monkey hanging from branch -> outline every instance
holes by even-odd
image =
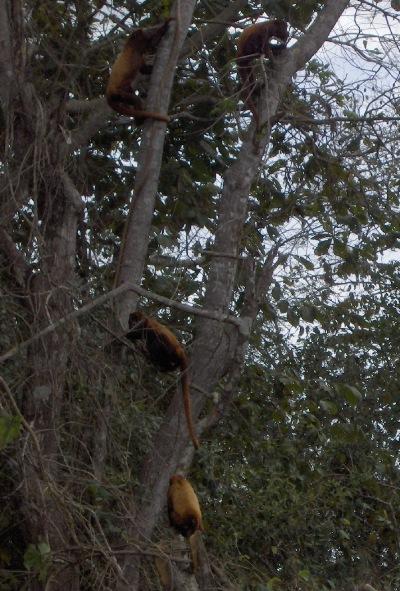
[[[167,372],[180,369],[182,391],[185,414],[189,433],[194,446],[197,450],[200,446],[195,431],[192,418],[191,409],[188,368],[188,358],[185,350],[171,330],[153,318],[148,317],[144,313],[137,311],[130,315],[128,323],[130,331],[126,334],[126,338],[133,341],[140,339],[144,342],[145,348],[145,355],[160,371]]]
[[[156,51],[161,39],[167,30],[169,23],[175,17],[169,17],[163,24],[145,28],[139,28],[131,34],[117,58],[112,67],[106,90],[106,98],[110,107],[117,112],[134,118],[137,125],[142,124],[145,119],[150,118],[160,121],[168,122],[169,118],[165,115],[144,110],[141,98],[134,93],[140,74],[147,75],[151,73],[152,69],[151,58]]]
[[[241,92],[245,105],[246,103],[255,118],[258,128],[259,118],[258,111],[254,99],[254,95],[256,84],[253,70],[254,64],[254,60],[262,56],[269,58],[279,55],[286,46],[288,38],[287,22],[279,19],[254,24],[244,29],[238,40],[237,58],[238,66],[238,70],[241,82]],[[273,44],[274,39],[277,43]]]
[[[189,481],[180,475],[173,475],[170,479],[170,484],[167,495],[168,514],[170,523],[177,531],[189,541],[192,555],[193,570],[196,572],[199,565],[199,552],[200,550],[198,532],[204,532],[202,520],[202,515],[199,502],[195,492]]]

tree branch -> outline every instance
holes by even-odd
[[[294,60],[289,65],[292,75],[306,64],[317,52],[328,38],[329,34],[336,24],[338,20],[349,4],[349,0],[326,0],[325,4],[317,16],[315,20],[305,33],[294,46],[287,50],[290,54],[290,61]]]
[[[67,111],[71,113],[88,113],[88,117],[83,123],[75,132],[71,134],[71,141],[69,147],[71,151],[86,145],[92,136],[93,137],[97,131],[105,126],[112,117],[112,111],[106,102],[104,97],[100,97],[90,101],[69,101],[67,104]]]
[[[229,24],[233,24],[242,18],[244,18],[238,13],[248,5],[248,0],[238,0],[232,2],[204,27],[202,27],[186,40],[183,46],[180,56],[180,61],[186,59],[219,35],[225,32]]]
[[[335,122],[341,122],[354,124],[357,123],[390,122],[400,121],[400,117],[394,116],[393,117],[387,116],[375,116],[367,117],[369,116],[351,117],[339,117],[341,116],[317,119],[287,115],[279,119],[279,123],[287,123],[313,125],[329,125]]]
[[[193,314],[200,317],[212,319],[221,322],[227,322],[237,327],[242,331],[247,330],[240,318],[229,315],[220,314],[201,308],[197,308],[165,297],[144,289],[134,284],[127,282],[99,297],[71,313],[50,324],[30,338],[16,345],[2,355],[0,355],[0,363],[2,363],[15,355],[22,349],[53,332],[67,323],[77,319],[91,311],[95,308],[105,303],[109,300],[115,298],[128,291],[132,291],[138,295],[157,301],[167,307],[173,307],[189,314]]]

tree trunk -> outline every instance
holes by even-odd
[[[1,98],[9,134],[5,144],[6,180],[10,188],[2,205],[1,252],[8,262],[10,271],[19,287],[25,308],[28,312],[32,335],[72,310],[72,289],[74,284],[77,222],[82,206],[80,197],[68,176],[64,172],[65,140],[59,130],[65,124],[62,109],[63,99],[53,96],[43,102],[31,84],[25,80],[25,59],[26,51],[23,29],[22,5],[18,2],[2,1],[0,12],[6,20],[1,23],[0,37],[4,48],[7,37],[14,41],[7,49],[0,70],[4,84]],[[27,378],[21,409],[35,436],[35,441],[30,436],[21,449],[21,507],[26,523],[27,540],[32,544],[47,543],[53,558],[70,543],[73,532],[69,513],[60,486],[59,439],[67,366],[75,334],[74,325],[69,325],[66,330],[55,331],[32,344],[28,351],[26,362]],[[35,271],[13,244],[11,220],[22,205],[26,206],[30,198],[37,202],[38,218],[31,232],[39,247],[35,255]],[[77,573],[73,567],[63,564],[53,573],[50,568],[47,584],[37,581],[32,582],[32,589],[61,590],[78,588]]]
[[[67,367],[76,334],[75,324],[69,324],[66,329],[57,330],[34,343],[28,351],[27,364],[30,376],[25,392],[23,407],[24,415],[35,431],[40,445],[41,458],[39,464],[42,470],[38,470],[38,459],[33,446],[29,447],[30,454],[25,456],[23,466],[24,470],[23,507],[32,543],[46,541],[55,557],[71,543],[72,524],[67,506],[63,504],[62,481],[59,458],[59,442]],[[29,283],[29,294],[32,305],[32,334],[36,333],[50,322],[54,322],[72,309],[72,289],[74,281],[74,266],[77,224],[80,211],[79,201],[70,180],[61,173],[55,175],[53,191],[44,190],[43,245],[41,256],[41,270]],[[47,582],[46,590],[78,589],[77,572],[63,565],[56,575]],[[53,166],[58,170],[61,163],[55,162]],[[58,122],[51,122],[57,128]],[[52,148],[56,154],[59,150]]]
[[[138,160],[138,169],[135,181],[134,193],[131,198],[129,213],[126,223],[118,264],[115,286],[128,281],[140,285],[147,257],[150,227],[153,216],[162,158],[166,129],[166,124],[148,119],[143,126],[142,138]],[[168,109],[172,85],[180,51],[190,25],[195,4],[195,0],[179,0],[173,4],[171,15],[176,19],[172,21],[174,30],[161,42],[153,70],[148,97],[148,110],[165,113]],[[118,309],[118,319],[123,327],[127,329],[129,313],[135,310],[139,296],[131,290],[119,298]]]

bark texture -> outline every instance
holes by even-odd
[[[1,101],[6,120],[3,188],[10,197],[2,202],[0,236],[1,255],[8,265],[10,285],[18,285],[18,293],[26,308],[31,331],[34,334],[72,309],[71,292],[75,275],[76,229],[82,206],[80,196],[65,170],[65,139],[59,129],[64,125],[61,97],[54,96],[46,100],[35,88],[28,78],[27,52],[22,2],[2,1],[0,5],[1,25],[2,62],[0,67],[1,85]],[[37,341],[28,349],[26,361],[27,377],[21,411],[36,437],[28,436],[21,454],[21,504],[26,523],[27,536],[34,545],[45,541],[55,556],[70,544],[73,533],[68,522],[68,511],[62,502],[58,464],[58,433],[63,403],[67,363],[74,340],[74,326],[69,326],[68,330],[56,331]],[[37,202],[37,221],[31,233],[41,246],[35,266],[26,261],[12,239],[12,220],[17,211],[26,204],[30,197]],[[46,590],[77,589],[78,580],[74,568],[64,565],[56,572],[50,572],[46,585]],[[34,579],[30,587],[35,590],[45,589],[45,583]]]
[[[166,128],[166,123],[147,120],[143,127],[142,141],[138,159],[138,171],[136,176],[134,190],[130,200],[129,215],[126,224],[118,266],[116,286],[127,281],[140,284],[147,256],[149,235],[154,208],[162,157]],[[186,37],[188,29],[191,23],[193,11],[196,4],[195,0],[179,0],[174,5],[171,14],[176,20],[172,21],[174,25],[162,41],[158,50],[148,97],[148,109],[156,112],[167,113],[176,66],[182,45]],[[119,300],[118,313],[119,321],[123,327],[127,328],[129,313],[135,310],[138,298],[134,292],[128,292]]]

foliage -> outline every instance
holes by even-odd
[[[14,416],[4,415],[0,417],[0,451],[17,438],[20,432],[21,422],[20,418]]]
[[[204,508],[207,549],[243,590],[326,591],[369,583],[386,590],[399,588],[399,385],[399,274],[397,264],[400,233],[399,182],[397,161],[398,104],[392,82],[398,72],[389,58],[397,37],[371,49],[359,49],[365,61],[353,63],[358,78],[350,82],[327,52],[320,52],[295,79],[282,100],[281,117],[273,127],[267,160],[251,189],[247,220],[239,247],[242,264],[236,280],[231,312],[239,315],[243,307],[247,260],[260,269],[272,247],[279,249],[271,290],[256,320],[238,392],[228,414],[208,434],[191,473]],[[139,350],[116,341],[105,325],[113,312],[109,303],[80,318],[68,367],[60,430],[63,494],[55,502],[68,508],[69,528],[85,549],[79,556],[82,590],[115,585],[115,558],[110,549],[115,539],[123,538],[133,493],[138,493],[138,474],[176,386],[176,376],[160,376],[144,363]],[[239,110],[234,41],[241,28],[232,26],[178,66],[170,111],[174,116],[168,129],[143,287],[169,298],[201,304],[209,268],[209,248],[215,232],[222,176],[236,158],[249,118]],[[55,111],[60,95],[76,102],[96,99],[103,93],[109,67],[127,28],[157,22],[169,12],[171,2],[137,1],[102,1],[58,2],[43,0],[28,3],[26,36],[30,43],[32,95]],[[86,205],[77,228],[76,281],[65,285],[76,308],[111,289],[130,193],[136,174],[140,129],[111,115],[106,125],[100,126],[87,145],[78,145],[66,164]],[[0,589],[15,591],[35,578],[43,581],[59,558],[45,541],[29,538],[18,496],[32,459],[23,455],[27,435],[6,405],[0,417],[1,485],[7,509],[0,519]],[[26,306],[8,264],[1,259],[2,304],[2,350],[31,337]],[[279,2],[249,2],[241,14],[241,25],[259,15],[260,7],[273,17],[287,18],[297,34],[309,25],[323,1]],[[13,237],[18,250],[39,272],[41,247],[35,199],[28,199],[12,220]],[[5,366],[4,374],[18,402],[23,401],[33,367],[25,367],[29,355],[24,350]],[[191,349],[193,321],[177,311],[166,312],[145,301],[146,310],[168,323]],[[230,3],[197,3],[193,29],[206,24]],[[62,132],[68,144],[86,124],[89,116],[70,109]],[[46,129],[33,144],[39,159],[48,153]],[[104,458],[98,458],[99,434],[105,426],[108,438]],[[348,50],[359,45],[358,32],[342,36]],[[379,21],[380,11],[365,7],[368,18]],[[367,84],[359,82],[364,65],[369,67]],[[30,192],[41,181],[35,168]],[[154,536],[166,536],[166,519]],[[224,379],[213,396],[224,395]],[[382,80],[383,67],[390,82]]]
[[[392,355],[397,359],[398,299],[391,286],[380,297],[365,295],[352,304],[362,318],[369,317],[367,329],[344,329],[342,321],[329,331],[312,330],[306,337],[288,347],[288,355],[271,374],[271,360],[279,359],[279,342],[269,342],[257,363],[249,365],[235,404],[235,410],[218,432],[217,443],[212,445],[214,492],[207,505],[208,517],[217,529],[211,541],[218,555],[238,558],[230,564],[232,571],[246,573],[251,563],[253,575],[251,582],[244,574],[249,590],[281,584],[285,588],[316,589],[345,588],[360,581],[369,581],[381,588],[394,589],[400,583],[397,561],[399,506],[400,496],[398,462],[399,442],[398,365]],[[384,265],[394,284],[398,276],[397,267]],[[382,305],[383,301],[391,301],[390,307]],[[384,351],[384,355],[374,354],[378,350]],[[390,346],[392,339],[396,352]]]

